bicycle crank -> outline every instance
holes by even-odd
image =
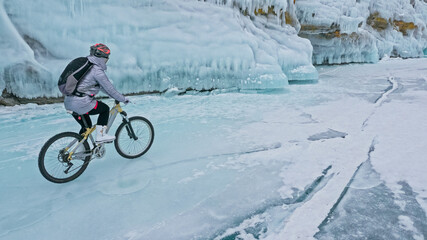
[[[101,158],[105,155],[106,151],[105,146],[104,148],[104,144],[102,144],[97,146],[96,146],[94,150],[94,156],[97,158]]]

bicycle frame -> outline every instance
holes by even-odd
[[[105,105],[102,113],[108,117],[108,121],[100,122],[102,126],[93,126],[89,115],[80,115],[72,111],[68,111],[79,123],[82,127],[80,134],[73,131],[68,131],[59,133],[50,138],[43,146],[40,151],[38,159],[38,166],[41,174],[49,181],[56,183],[63,183],[71,181],[80,176],[86,169],[92,160],[104,158],[108,149],[106,144],[113,143],[109,148],[115,148],[118,154],[127,159],[134,159],[142,156],[149,150],[153,142],[154,136],[154,129],[152,123],[144,117],[140,116],[128,116],[121,106],[119,102],[115,100],[115,103],[110,105],[109,109]],[[114,125],[114,131],[110,132],[111,137],[106,142],[102,136],[113,127]],[[119,113],[123,122],[114,123]],[[91,135],[96,129],[99,135]],[[107,108],[110,112],[104,112]]]
[[[112,125],[115,120],[116,117],[118,113],[125,113],[122,109],[119,102],[110,110],[110,114],[109,119],[107,125],[106,133],[108,133],[108,132]],[[126,114],[125,115],[126,117]]]
[[[97,147],[102,147],[104,143],[97,144],[92,135],[96,128],[96,126],[94,126],[90,128],[86,127],[87,131],[82,134],[83,138],[72,150],[68,155],[67,159],[69,163],[72,159],[72,157],[79,146],[85,142],[88,138],[91,140],[92,144],[94,147],[90,153],[85,153],[80,156],[79,154],[79,158],[80,157],[92,156],[94,152],[93,150]],[[127,117],[127,113],[124,111],[122,109],[119,102],[114,102],[116,103],[114,107],[110,110],[108,123],[107,124],[106,133],[109,133],[108,132],[115,120],[118,114],[120,113],[123,118],[123,122],[124,122],[128,123],[129,127],[128,129],[132,137],[136,140],[137,138],[135,135],[133,130]],[[77,139],[74,139],[65,149],[64,147],[64,152],[67,152],[77,141]],[[87,125],[86,121],[82,118],[84,125],[87,126]]]

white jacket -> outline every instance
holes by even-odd
[[[64,104],[66,109],[75,112],[79,114],[84,114],[88,112],[94,108],[96,104],[95,96],[100,90],[116,100],[121,102],[125,102],[125,97],[120,93],[116,90],[109,80],[105,73],[106,67],[105,59],[92,56],[88,56],[89,61],[94,64],[90,70],[83,78],[79,83],[77,90],[78,91],[86,95],[82,97],[74,96],[66,96],[64,100]]]

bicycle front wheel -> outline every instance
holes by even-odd
[[[79,142],[83,137],[77,133],[71,132],[64,132],[54,136],[46,142],[39,153],[38,164],[41,174],[48,180],[55,183],[65,183],[73,180],[82,174],[85,170],[91,158],[90,147],[87,141],[83,142],[76,150],[75,148]],[[68,158],[69,153],[74,150],[70,161]]]
[[[116,132],[115,147],[118,153],[122,156],[126,158],[136,158],[141,156],[147,152],[151,146],[153,142],[154,138],[154,129],[150,121],[143,117],[139,116],[129,118],[129,122],[123,122],[118,128]],[[136,137],[136,138],[133,137],[132,130]]]

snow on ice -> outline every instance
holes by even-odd
[[[171,239],[340,239],[344,238],[401,239],[426,239],[427,190],[426,185],[426,118],[427,88],[426,59],[405,60],[391,59],[374,64],[319,67],[319,82],[312,84],[292,84],[284,91],[269,91],[259,94],[215,91],[180,95],[135,96],[131,98],[134,103],[124,107],[130,115],[143,115],[153,122],[156,133],[154,145],[145,156],[131,161],[121,158],[112,146],[108,146],[106,158],[92,161],[82,176],[70,183],[61,185],[52,184],[42,177],[37,168],[37,155],[42,145],[48,138],[61,131],[76,131],[80,128],[64,110],[62,104],[40,105],[31,104],[0,108],[0,181],[2,185],[0,192],[0,239],[15,240],[30,237],[34,239]]]
[[[38,171],[37,162],[39,150],[47,139],[61,131],[76,131],[80,128],[65,111],[62,104],[41,105],[29,104],[0,108],[0,239],[133,239],[263,239],[267,240],[288,239],[427,239],[426,136],[427,58],[405,59],[391,57],[420,57],[427,52],[426,38],[427,6],[426,1],[382,0],[334,1],[292,0],[179,0],[89,0],[0,0],[0,89],[25,98],[60,96],[56,86],[57,79],[66,64],[73,58],[87,55],[90,44],[102,42],[111,47],[112,53],[107,74],[121,93],[166,92],[162,95],[134,96],[125,109],[130,115],[144,115],[153,123],[156,133],[154,145],[146,155],[132,161],[121,158],[112,146],[108,146],[106,157],[92,162],[82,176],[69,184],[56,185],[46,181]],[[314,67],[312,63],[344,63],[349,62],[378,62],[374,64],[356,64]],[[113,100],[102,100],[111,105]]]

